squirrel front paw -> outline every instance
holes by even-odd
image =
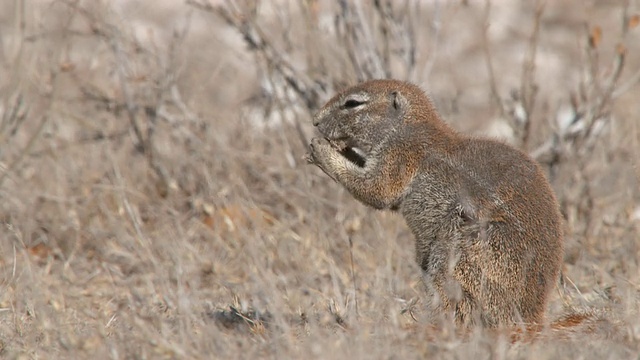
[[[306,155],[306,159],[308,163],[316,165],[324,169],[323,165],[326,164],[326,160],[331,156],[333,149],[328,140],[324,138],[313,138],[309,147],[309,151]]]
[[[323,138],[313,138],[309,147],[309,151],[305,157],[308,163],[318,166],[323,172],[336,181],[336,173],[339,172],[336,167],[340,156],[339,152],[335,149],[327,139]]]

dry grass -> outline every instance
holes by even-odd
[[[619,30],[625,3],[551,1],[536,18],[536,6],[496,1],[489,8],[478,2],[422,2],[403,13],[400,6],[377,9],[364,0],[348,10],[318,2],[282,2],[282,6],[208,8],[203,2],[47,1],[3,0],[0,23],[0,358],[357,358],[637,358],[640,354],[640,196],[639,72],[640,56],[637,2],[630,2],[625,17],[627,31]],[[448,328],[432,329],[424,321],[419,267],[414,264],[413,239],[400,216],[367,209],[319,171],[302,163],[303,142],[312,135],[309,113],[339,87],[373,75],[407,78],[426,87],[451,125],[467,132],[479,132],[501,123],[513,142],[535,153],[547,168],[566,217],[566,249],[564,276],[550,305],[550,319],[575,311],[592,310],[602,317],[585,331],[545,333],[537,341],[509,343],[509,337],[477,329],[463,340]],[[554,119],[565,113],[582,113],[583,127],[570,135]],[[375,31],[386,31],[386,41],[370,43]],[[616,65],[622,52],[625,62],[616,78]],[[342,35],[331,33],[334,24],[344,27]],[[234,25],[254,35],[242,38]],[[529,123],[517,123],[524,109]],[[346,15],[336,23],[330,14]]]

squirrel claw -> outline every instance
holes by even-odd
[[[316,163],[311,153],[312,152],[308,152],[304,154],[301,159],[304,161],[306,161],[307,164],[312,164],[312,165]]]

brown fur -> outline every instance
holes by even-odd
[[[457,133],[443,122],[428,97],[416,85],[394,80],[373,80],[350,88],[332,98],[315,116],[313,122],[324,138],[312,139],[308,160],[346,188],[356,199],[377,209],[395,209],[403,215],[416,240],[416,258],[423,271],[430,309],[434,319],[451,317],[460,325],[480,324],[488,327],[519,324],[542,324],[547,298],[558,277],[563,253],[561,218],[553,192],[538,164],[521,151],[500,142],[469,137]]]

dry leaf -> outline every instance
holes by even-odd
[[[205,214],[202,218],[202,222],[211,229],[216,229],[231,232],[235,232],[239,227],[246,228],[251,228],[254,224],[273,225],[274,223],[274,217],[268,212],[259,208],[244,208],[239,205],[229,205],[229,206],[217,209],[210,214]]]
[[[640,15],[634,15],[630,17],[628,21],[627,29],[632,29],[636,27],[640,24]]]
[[[600,27],[596,26],[591,29],[589,37],[589,43],[590,47],[594,48],[598,47],[599,43],[601,42],[602,36],[602,31]]]
[[[76,66],[73,62],[67,61],[63,61],[65,62],[60,63],[59,67],[62,72],[69,72],[74,70]]]
[[[43,243],[40,243],[27,249],[28,253],[38,261],[41,262],[45,261],[49,256],[53,255],[53,249],[49,246]]]

